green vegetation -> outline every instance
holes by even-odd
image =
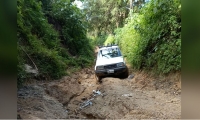
[[[101,36],[101,37],[106,35],[108,34],[112,34],[113,30],[114,29],[118,27],[122,27],[124,23],[125,19],[128,15],[128,11],[129,11],[126,7],[128,0],[84,0],[84,8],[83,10],[87,17],[87,21],[89,22],[89,27],[88,32],[92,35],[97,37]]]
[[[67,74],[67,69],[77,67],[85,67],[91,64],[93,57],[93,49],[91,44],[86,36],[86,30],[84,20],[82,20],[82,15],[79,9],[70,2],[71,1],[65,0],[56,1],[56,2],[44,0],[17,0],[17,26],[18,24],[17,32],[17,36],[18,40],[17,44],[18,56],[18,87],[26,80],[30,78],[35,77],[38,79],[57,79],[62,76]],[[32,74],[26,72],[24,65],[27,64],[35,69],[38,69],[38,73],[36,77]]]
[[[83,9],[79,9],[73,4],[74,0],[17,0],[17,34],[18,66],[18,85],[20,85],[27,79],[35,77],[38,79],[57,79],[67,74],[67,70],[72,70],[72,71],[91,65],[93,58],[93,49],[95,45],[105,45],[109,43],[114,43],[120,45],[123,54],[127,56],[127,61],[136,69],[143,69],[152,70],[156,73],[161,73],[163,74],[181,70],[181,7],[180,0],[149,0],[147,3],[146,0],[81,0],[83,3]],[[38,70],[38,74],[31,74],[26,71],[25,65],[29,65],[34,69]]]
[[[144,6],[141,10],[139,14],[137,13],[132,17],[124,27],[119,30],[116,30],[116,42],[119,43],[123,51],[123,53],[127,55],[129,60],[133,67],[138,69],[143,68],[153,70],[157,73],[168,73],[174,71],[180,70],[181,68],[181,15],[181,11],[180,0],[164,0],[160,1],[156,0],[155,1],[151,1]]]
[[[119,27],[111,30],[114,35],[114,39],[107,33],[108,37],[104,39],[97,39],[96,43],[102,43],[104,40],[104,44],[111,43],[115,43],[120,46],[122,51],[127,57],[128,62],[132,65],[133,68],[138,69],[144,69],[153,70],[155,73],[164,74],[181,70],[181,5],[180,0],[151,0],[147,3],[139,0],[138,4],[133,4],[132,8],[130,7],[129,17],[126,18],[125,22],[122,27]],[[130,0],[129,2],[135,2]],[[101,42],[98,41],[101,40]]]
[[[104,43],[104,45],[113,44],[115,39],[114,40],[114,36],[110,34],[109,35]]]

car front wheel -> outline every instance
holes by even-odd
[[[102,77],[95,75],[95,78],[97,83],[101,82],[102,78]]]
[[[127,78],[129,75],[128,68],[123,74],[123,78]]]

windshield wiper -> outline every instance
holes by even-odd
[[[106,57],[109,59],[108,55],[107,57],[106,54],[105,55],[101,53],[103,52],[101,51],[100,51],[101,55]]]
[[[109,60],[109,57],[105,55],[108,55],[106,54],[104,55],[103,53],[102,56],[104,56],[108,58]]]

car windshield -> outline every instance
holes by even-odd
[[[121,54],[119,48],[106,48],[108,49],[103,49],[99,51],[98,57],[101,58],[105,59],[104,58],[106,59],[107,58],[112,58],[121,56]]]

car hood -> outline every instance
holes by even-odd
[[[102,59],[98,59],[96,62],[96,66],[102,65],[113,64],[117,63],[124,62],[124,60],[122,56],[120,57],[110,58],[106,59],[108,58]]]

